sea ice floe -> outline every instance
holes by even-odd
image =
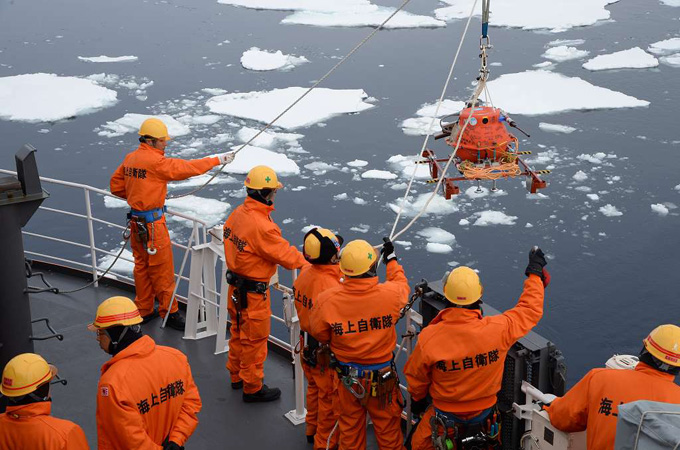
[[[4,77],[0,77],[0,119],[35,123],[40,122],[49,122],[62,120],[76,116],[92,113],[111,106],[117,102],[117,95],[116,91],[103,87],[92,81],[87,79],[43,73],[35,73]]]
[[[599,212],[608,217],[614,217],[621,216],[624,214],[620,211],[614,206],[610,204],[606,204],[606,205],[599,208]]]
[[[548,42],[547,45],[548,47],[563,46],[577,46],[581,45],[585,43],[584,39],[559,39]]]
[[[582,65],[585,69],[593,71],[629,68],[649,68],[658,66],[659,62],[656,58],[639,47],[635,47],[630,49],[616,52],[604,55],[599,55],[591,59]]]
[[[351,161],[345,164],[348,166],[357,168],[364,167],[368,165],[368,162],[363,160],[356,159],[352,161]]]
[[[124,249],[120,257],[111,268],[111,272],[115,272],[128,275],[133,273],[134,267],[134,257],[131,251],[127,249]],[[98,266],[104,270],[110,267],[113,262],[120,251],[120,247],[110,251],[115,255],[105,255],[99,259]]]
[[[292,11],[294,12],[281,21],[285,24],[295,24],[330,27],[353,27],[376,26],[383,22],[388,16],[394,12],[395,8],[375,5],[367,0],[345,0],[341,1],[333,0],[218,0],[219,3],[235,6],[240,6],[254,9]],[[444,27],[446,23],[433,17],[413,14],[401,10],[386,24],[385,28],[423,28]]]
[[[440,130],[438,118],[459,113],[465,106],[465,102],[456,100],[444,99],[437,112],[437,102],[423,105],[416,113],[417,117],[407,119],[401,122],[400,126],[405,134],[415,136],[420,135],[425,136],[429,133],[438,133]],[[432,129],[429,128],[432,123]]]
[[[605,159],[615,159],[617,155],[611,154],[606,154],[603,152],[599,152],[592,154],[581,154],[577,156],[577,159],[588,162],[592,164],[599,165],[604,163]]]
[[[585,195],[591,200],[594,201],[599,201],[600,198],[598,194],[590,193]]]
[[[656,204],[651,204],[651,210],[661,216],[665,216],[669,213],[669,209],[663,204],[660,203]]]
[[[254,167],[264,163],[275,171],[279,175],[283,176],[292,175],[296,175],[300,173],[300,169],[298,165],[284,154],[278,153],[259,147],[248,145],[243,148],[236,156],[233,162],[225,166],[222,172],[238,174],[246,174]],[[231,148],[235,150],[243,146],[235,146]]]
[[[538,127],[542,130],[549,132],[561,133],[568,134],[576,131],[576,128],[570,126],[540,122]]]
[[[489,82],[488,87],[492,94],[495,106],[511,113],[530,115],[551,114],[574,110],[588,110],[648,106],[650,102],[632,97],[625,94],[601,87],[595,86],[582,79],[543,70],[538,70],[503,75]]]
[[[381,179],[386,180],[393,179],[397,178],[397,175],[391,172],[382,170],[369,170],[362,173],[360,177],[367,179]]]
[[[662,4],[669,6],[676,7],[680,7],[680,0],[660,0]]]
[[[582,182],[588,179],[588,175],[584,172],[581,169],[574,174],[572,178],[576,181],[578,182]]]
[[[660,61],[665,64],[674,67],[680,67],[680,53],[668,56],[664,56],[660,58]]]
[[[518,217],[514,216],[508,215],[500,211],[495,211],[489,210],[476,213],[473,215],[477,218],[473,224],[475,226],[505,225],[514,225]]]
[[[443,196],[436,194],[432,197],[431,193],[419,194],[416,198],[408,197],[403,203],[402,215],[406,217],[412,217],[419,213],[425,206],[428,200],[433,197],[429,204],[423,215],[447,215],[458,211],[460,209],[452,201],[446,200]],[[402,203],[403,197],[394,200],[396,202],[388,204],[389,208],[396,213],[400,210],[400,206]]]
[[[224,89],[218,88],[202,88],[201,91],[210,95],[215,96],[222,95],[228,93],[228,91]]]
[[[424,164],[415,164],[415,161],[422,158],[411,157],[402,155],[394,155],[387,160],[387,162],[394,166],[396,169],[400,170],[403,177],[410,178],[413,174],[415,168],[415,179],[426,179],[430,178],[430,173],[428,165]]]
[[[520,28],[527,30],[539,30],[546,29],[556,33],[575,27],[592,25],[599,21],[608,20],[611,14],[605,7],[610,4],[617,2],[617,0],[498,0],[492,4],[490,24],[494,26]],[[441,0],[451,6],[435,10],[436,17],[443,20],[463,19],[468,17],[475,0]],[[475,15],[481,15],[481,8],[476,8]]]
[[[589,52],[584,50],[580,50],[574,47],[570,47],[565,45],[553,47],[548,48],[542,56],[553,61],[561,62],[574,59],[578,59],[583,58],[589,54]]]
[[[280,50],[273,52],[262,50],[257,47],[253,47],[245,51],[240,60],[243,67],[250,70],[257,71],[265,71],[278,70],[287,71],[310,61],[306,58],[282,53]]]
[[[315,175],[322,175],[332,170],[338,170],[338,168],[334,166],[324,162],[320,161],[314,161],[316,162],[309,163],[304,166],[307,169],[314,172]]]
[[[651,43],[648,49],[651,53],[662,56],[667,55],[678,52],[680,52],[680,37],[678,37]]]
[[[122,117],[114,121],[110,121],[96,129],[98,135],[106,137],[116,137],[121,136],[127,133],[137,133],[141,125],[146,119],[153,118],[157,118],[163,121],[168,128],[168,132],[171,137],[176,137],[185,135],[190,133],[190,128],[186,125],[182,123],[170,116],[164,115],[150,115],[131,113],[127,113]]]
[[[350,230],[353,231],[361,233],[366,233],[370,230],[370,226],[365,224],[358,224],[360,225],[350,227]]]
[[[435,227],[427,227],[417,232],[418,235],[425,238],[428,242],[442,244],[451,244],[456,241],[455,235],[441,228]]]
[[[166,200],[166,204],[169,209],[184,213],[190,216],[198,218],[212,226],[224,221],[226,218],[226,213],[231,206],[229,203],[209,198],[205,198],[193,195],[189,195],[184,197]],[[178,222],[189,227],[193,227],[193,222],[178,216],[168,215],[168,220]]]
[[[206,115],[198,115],[194,116],[190,115],[184,115],[177,118],[178,121],[189,126],[194,125],[211,125],[216,123],[224,117],[218,115],[210,114]]]
[[[340,194],[335,195],[332,197],[336,200],[347,200],[349,197],[347,193],[342,193]]]
[[[304,138],[304,134],[292,133],[288,133],[276,132],[270,129],[260,134],[251,144],[257,146],[269,149],[273,149],[283,145],[298,147],[298,140]],[[243,142],[247,142],[259,133],[259,129],[248,127],[242,127],[237,133],[237,138]]]
[[[453,251],[453,249],[450,245],[438,243],[429,242],[426,246],[426,250],[429,252],[433,253],[444,254],[449,253]]]
[[[139,57],[130,55],[126,56],[112,57],[102,55],[95,57],[86,57],[78,56],[79,60],[87,62],[100,63],[126,62],[130,62],[137,61]]]
[[[138,100],[142,101],[146,100],[146,91],[149,87],[153,86],[154,82],[146,77],[124,76],[115,74],[99,73],[85,77],[88,79],[102,86],[112,88],[123,88],[128,90],[131,95],[135,95]]]
[[[337,115],[360,112],[375,107],[370,103],[366,102],[368,96],[362,89],[338,89],[316,88],[276,122],[276,126],[289,129],[309,126],[323,121]],[[282,89],[276,89],[269,91],[256,91],[245,93],[231,93],[210,98],[206,103],[209,109],[215,113],[259,121],[265,123],[269,123],[285,109],[302,95],[308,89],[300,87],[290,87]]]
[[[465,195],[473,199],[485,197],[489,195],[489,189],[485,187],[481,186],[479,188],[476,186],[471,186],[465,190]]]
[[[367,201],[362,198],[358,197],[355,197],[352,202],[358,205],[363,205],[367,204]]]
[[[459,225],[464,226],[470,225],[470,221],[468,219],[462,218],[464,219],[460,219],[458,223]]]

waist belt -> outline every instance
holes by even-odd
[[[135,217],[139,218],[143,218],[147,223],[151,223],[161,219],[166,211],[168,207],[164,206],[162,207],[153,209],[145,211],[140,211],[131,209],[129,214],[130,218]]]
[[[312,336],[308,333],[304,331],[300,331],[300,339],[302,343],[303,350],[302,351],[302,360],[308,365],[313,368],[317,366],[317,351],[320,347],[320,343]]]
[[[348,363],[337,361],[337,371],[343,376],[349,376],[359,378],[363,378],[379,372],[380,370],[391,366],[392,360],[387,361],[387,362],[369,365],[365,365],[356,363]]]
[[[452,413],[440,410],[435,407],[435,414],[442,417],[446,422],[447,426],[452,426],[456,424],[467,425],[471,425],[480,424],[484,422],[495,410],[495,406],[493,406],[483,411],[478,415],[466,420]]]
[[[501,419],[496,404],[470,419],[464,419],[452,413],[434,408],[435,413],[430,420],[432,444],[435,450],[444,450],[451,449],[462,450],[485,449],[500,449],[500,437]]]
[[[267,282],[263,282],[249,279],[227,269],[226,278],[227,283],[239,289],[242,289],[246,292],[253,292],[262,294],[266,293],[269,286]]]

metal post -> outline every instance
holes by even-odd
[[[4,368],[8,361],[20,353],[33,352],[31,312],[27,287],[22,230],[39,206],[50,195],[42,190],[35,160],[35,149],[26,144],[16,155],[17,177],[11,176],[0,177],[0,246],[2,253],[0,260],[0,278],[3,284],[0,294],[0,362],[0,368]],[[0,403],[0,413],[4,412],[4,406]]]
[[[299,425],[305,422],[306,413],[305,402],[304,373],[302,367],[300,353],[296,353],[295,349],[300,338],[300,324],[294,304],[294,298],[289,294],[284,294],[284,310],[287,310],[291,314],[290,337],[294,367],[295,381],[295,409],[285,414],[285,417],[295,425]],[[297,270],[292,270],[293,285],[297,277]]]
[[[95,243],[93,225],[91,208],[91,204],[89,192],[87,188],[83,188],[85,196],[86,211],[88,230],[90,250],[91,256],[92,272],[93,280],[97,280],[98,276],[96,257]],[[94,287],[98,287],[98,281],[95,281]]]

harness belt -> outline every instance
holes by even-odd
[[[227,270],[226,275],[226,280],[228,284],[236,287],[232,296],[232,300],[237,311],[237,327],[240,326],[241,311],[248,308],[248,292],[252,292],[264,295],[265,299],[269,283],[252,280],[242,276],[230,270]]]
[[[334,363],[335,368],[339,375],[343,386],[356,398],[361,402],[362,406],[366,406],[369,398],[373,397],[378,398],[381,408],[384,409],[387,405],[392,403],[393,395],[396,389],[399,398],[399,391],[398,387],[399,381],[397,372],[393,359],[387,362],[369,365],[354,363],[347,363],[335,360]],[[402,402],[397,398],[397,402],[403,406]]]
[[[493,405],[476,416],[469,419],[464,419],[452,413],[441,410],[435,407],[430,422],[432,433],[432,442],[435,450],[447,450],[500,449],[500,438],[501,418],[497,406]]]
[[[134,217],[138,218],[142,218],[148,223],[152,223],[162,218],[167,210],[166,206],[145,211],[140,211],[131,209],[128,215],[128,218],[131,219]]]
[[[138,241],[141,242],[144,248],[149,255],[154,255],[158,252],[154,245],[155,230],[153,223],[162,218],[166,210],[165,206],[147,211],[140,211],[132,209],[130,211],[127,215],[128,222],[134,224],[133,228]],[[151,245],[149,245],[149,241],[151,241]]]

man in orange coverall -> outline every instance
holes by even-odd
[[[477,448],[500,448],[500,417],[496,407],[497,395],[501,388],[505,358],[510,347],[537,324],[543,313],[544,288],[549,282],[549,276],[544,267],[547,263],[541,250],[535,247],[530,253],[523,291],[515,307],[498,316],[483,316],[481,308],[482,285],[476,272],[466,266],[458,267],[445,276],[444,293],[451,305],[440,312],[420,334],[417,344],[404,368],[409,392],[413,400],[412,410],[417,417],[427,408],[426,397],[431,396],[433,405],[427,409],[412,437],[412,450],[434,449],[433,428],[437,427],[437,439],[445,443],[448,439],[458,448],[469,448],[461,444],[461,439],[484,435],[474,442]]]
[[[396,323],[400,317],[402,308],[408,303],[409,285],[402,267],[397,261],[393,244],[385,237],[381,252],[387,273],[387,281],[380,284],[376,273],[378,257],[373,247],[367,241],[357,240],[348,243],[341,253],[340,270],[347,276],[341,286],[328,289],[320,294],[310,318],[312,335],[321,343],[328,343],[337,361],[333,363],[337,368],[343,386],[338,388],[339,409],[342,413],[339,418],[339,447],[345,450],[361,450],[366,448],[366,417],[367,411],[372,420],[380,450],[403,450],[403,437],[400,424],[403,405],[393,355],[396,345]]]
[[[87,327],[96,332],[100,347],[113,357],[101,367],[101,377],[98,385],[96,418],[99,450],[181,450],[198,425],[197,415],[202,405],[186,356],[174,348],[157,345],[151,337],[143,335],[140,325],[142,321],[139,311],[130,299],[118,296],[109,298],[99,305],[94,323]]]
[[[40,356],[32,353],[25,353],[14,357],[8,362],[3,371],[0,392],[10,400],[6,412],[0,415],[0,448],[4,450],[21,450],[30,449],[53,450],[88,450],[89,448],[84,432],[78,425],[70,421],[56,418],[51,416],[50,382],[58,370],[49,364]]]
[[[110,182],[111,193],[126,200],[131,209],[129,216],[132,234],[131,245],[135,263],[134,274],[136,293],[135,301],[145,323],[159,315],[164,318],[168,312],[175,285],[172,248],[164,214],[168,181],[183,180],[206,172],[217,165],[230,163],[234,157],[234,153],[226,153],[206,158],[186,161],[174,158],[166,158],[164,151],[170,138],[165,124],[157,118],[151,118],[144,121],[139,131],[140,146],[134,151],[128,154],[112,176]],[[166,324],[172,328],[182,331],[185,326],[185,321],[174,301]],[[159,310],[154,310],[154,299],[158,300]]]
[[[270,388],[263,384],[264,374],[264,364],[267,354],[267,339],[270,333],[271,306],[268,291],[268,283],[276,271],[277,264],[290,270],[300,268],[307,264],[302,254],[283,237],[280,229],[269,216],[274,210],[273,201],[277,192],[282,186],[273,170],[266,166],[256,166],[250,170],[245,181],[247,196],[244,202],[231,213],[224,225],[223,238],[227,270],[226,278],[229,285],[228,296],[228,308],[232,323],[228,360],[226,367],[230,374],[232,389],[243,389],[243,401],[248,402],[265,402],[279,399],[281,391],[277,388]]]
[[[549,414],[552,425],[565,432],[574,432],[587,430],[587,450],[613,450],[615,446],[618,405],[639,400],[648,400],[676,404],[680,404],[680,387],[673,382],[680,371],[680,327],[669,324],[656,327],[644,340],[639,362],[634,370],[622,370],[602,368],[594,369],[587,373],[584,378],[562,397],[556,399],[545,409]]]
[[[337,391],[337,372],[327,366],[323,358],[316,359],[320,343],[310,335],[310,311],[314,308],[320,293],[329,288],[340,286],[341,273],[338,264],[339,260],[338,256],[343,239],[327,229],[314,227],[304,237],[303,253],[305,258],[311,265],[303,267],[293,286],[296,310],[300,322],[303,368],[307,381],[307,396],[306,435],[309,443],[314,443],[314,450],[326,450],[328,437],[337,420],[338,416],[332,405]],[[336,448],[338,434],[334,432],[329,448]]]

